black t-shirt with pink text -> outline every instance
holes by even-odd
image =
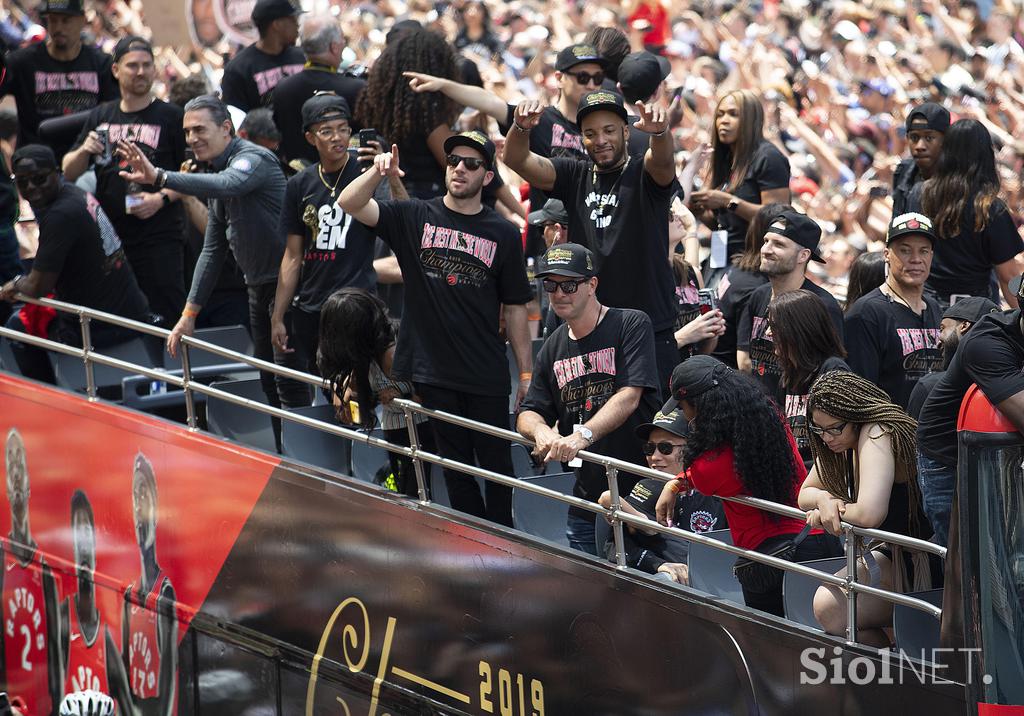
[[[803,385],[793,388],[781,386],[782,402],[782,407],[801,456],[809,470],[812,459],[810,448],[810,435],[808,427],[810,418],[807,414],[807,405],[810,388],[818,377],[835,370],[851,371],[850,367],[843,359],[833,355],[823,361],[816,372],[805,381]]]
[[[285,48],[279,55],[270,55],[260,50],[253,44],[241,50],[225,67],[221,85],[223,101],[247,112],[253,109],[272,106],[274,89],[285,78],[303,70],[306,58],[300,48],[294,46]],[[293,107],[290,111],[299,112],[302,107]]]
[[[920,315],[876,288],[864,295],[850,309],[845,318],[849,364],[854,372],[877,384],[888,393],[893,401],[906,409],[913,389],[920,378],[929,373],[942,370],[942,356],[938,341],[941,311],[936,301],[924,294],[925,309]]]

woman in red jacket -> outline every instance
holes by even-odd
[[[702,493],[721,497],[750,496],[795,507],[797,494],[807,474],[792,434],[779,408],[751,377],[736,371],[708,356],[695,356],[676,367],[671,380],[672,398],[662,411],[669,410],[677,403],[690,421],[690,436],[684,452],[684,477],[666,484],[657,506],[659,522],[666,523],[669,508],[678,489],[688,489],[687,482]],[[806,522],[735,502],[723,501],[734,545],[764,553],[773,552],[800,534]],[[774,569],[775,577],[759,587],[741,583],[746,606],[784,617],[781,572]],[[797,546],[795,561],[805,561],[842,554],[838,540],[819,529],[811,531]]]

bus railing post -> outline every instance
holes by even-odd
[[[626,568],[625,556],[623,526],[621,520],[616,516],[612,516],[612,529],[615,548],[616,565],[620,568]],[[614,513],[620,511],[620,497],[617,480],[618,469],[609,465],[606,470],[611,500],[611,508]],[[596,549],[600,550],[601,546],[597,544]],[[594,519],[601,519],[596,514]],[[602,556],[599,552],[598,557]]]
[[[197,424],[194,401],[194,396],[191,386],[192,375],[190,368],[189,346],[184,342],[180,342],[179,345],[181,353],[183,386],[186,409],[187,423],[190,430],[197,430]]]
[[[844,523],[843,526],[846,539],[845,547],[846,551],[847,573],[846,577],[847,587],[846,591],[847,605],[847,626],[846,635],[848,644],[855,644],[857,635],[857,592],[850,586],[857,583],[857,546],[858,538],[853,532],[850,526]]]
[[[423,469],[422,460],[418,454],[420,447],[418,436],[418,432],[415,421],[415,415],[410,407],[403,405],[403,411],[405,415],[410,444],[412,451],[412,459],[419,497],[422,502],[429,502],[429,497],[427,491],[427,484]]]
[[[95,380],[94,369],[90,354],[92,349],[90,317],[83,313],[79,315],[81,328],[83,353],[82,358],[85,372],[86,388],[87,394],[90,401],[97,401],[97,389]]]

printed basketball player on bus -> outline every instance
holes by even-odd
[[[148,459],[140,453],[135,458],[132,483],[133,518],[142,566],[141,577],[126,590],[122,627],[122,657],[129,677],[130,691],[134,700],[136,711],[144,716],[174,714],[177,697],[177,641],[178,625],[175,610],[176,595],[170,581],[159,565],[156,554],[157,489],[154,471]]]
[[[63,679],[57,645],[60,623],[58,608],[59,595],[55,578],[42,556],[36,560],[37,545],[31,535],[28,511],[28,502],[30,491],[25,446],[17,430],[13,427],[8,433],[6,443],[6,490],[11,509],[11,531],[3,546],[3,569],[0,573],[0,591],[2,595],[3,625],[0,673],[7,675],[5,688],[14,703],[21,702],[27,714],[48,714],[55,710],[63,694]]]

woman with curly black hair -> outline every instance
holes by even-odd
[[[678,404],[690,422],[690,435],[683,454],[684,470],[679,479],[666,484],[657,506],[657,519],[665,525],[677,491],[692,487],[704,494],[722,497],[749,496],[795,507],[797,492],[807,474],[788,427],[777,406],[753,378],[736,371],[708,356],[695,356],[676,367],[671,382],[673,399],[661,410],[666,413]],[[805,522],[734,502],[723,501],[734,546],[770,554],[802,532]],[[784,612],[780,570],[770,570],[780,574],[761,591],[748,584],[741,584],[747,606],[781,616]],[[812,531],[796,546],[795,562],[838,555],[841,551],[837,540],[817,529]]]
[[[392,404],[393,398],[413,398],[412,384],[390,378],[396,340],[396,329],[382,300],[363,289],[345,288],[330,295],[322,307],[317,355],[317,366],[331,389],[340,421],[370,430],[376,426],[376,406],[382,406],[382,428],[387,441],[404,445],[409,445],[406,418],[403,410]],[[418,495],[411,461],[408,457],[389,452],[390,465],[395,479],[396,491],[412,496]],[[432,450],[432,436],[424,416],[415,416],[420,444],[428,450]],[[351,408],[353,400],[358,407],[355,412]]]
[[[462,108],[442,92],[415,92],[403,76],[403,71],[413,71],[453,80],[458,78],[455,52],[442,36],[426,29],[407,33],[385,49],[370,70],[366,87],[358,100],[355,115],[361,126],[375,128],[387,142],[398,146],[405,175],[403,180],[410,197],[428,199],[443,195],[446,160],[443,142],[454,133],[450,130]]]

